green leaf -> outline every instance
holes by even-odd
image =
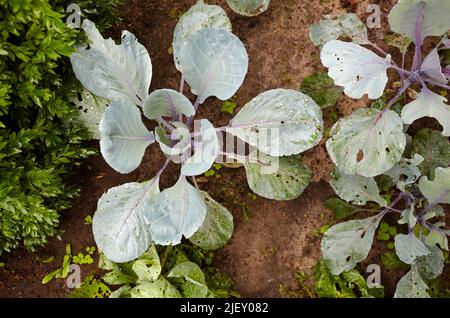
[[[438,277],[443,273],[444,265],[444,257],[443,253],[439,247],[433,246],[429,247],[430,252],[428,255],[417,258],[416,266],[418,271],[420,275],[424,280],[429,281]]]
[[[225,131],[234,135],[265,153],[274,156],[287,156],[300,153],[313,147],[319,143],[322,137],[323,127],[322,113],[319,107],[312,98],[298,91],[285,89],[273,89],[260,94],[245,105],[231,121],[231,127]]]
[[[170,271],[167,275],[168,278],[182,278],[183,280],[180,284],[181,289],[184,297],[191,298],[203,298],[207,296],[208,290],[206,283],[204,274],[201,269],[198,265],[192,262],[185,262],[178,264],[173,268]]]
[[[230,239],[233,233],[234,229],[233,216],[226,208],[212,198],[207,192],[201,191],[201,193],[206,203],[207,209],[207,213],[204,221],[200,228],[189,239],[189,241],[206,251],[219,249],[224,246]]]
[[[414,213],[414,209],[408,208],[402,211],[400,219],[398,220],[398,224],[407,224],[409,229],[413,229],[417,222],[417,218]],[[395,234],[390,234],[393,235]]]
[[[388,19],[391,30],[402,35],[406,36],[415,42],[416,21],[419,10],[419,3],[424,2],[424,13],[421,25],[420,43],[416,43],[417,45],[421,45],[424,38],[428,36],[443,36],[450,28],[450,21],[446,13],[450,12],[450,3],[446,0],[404,0],[398,2],[391,10]]]
[[[190,37],[198,31],[202,29],[208,28],[223,29],[231,32],[232,28],[231,23],[225,12],[221,7],[214,5],[207,5],[202,1],[198,1],[195,5],[190,8],[186,13],[182,15],[175,28],[172,45],[175,65],[182,73],[180,66],[180,60],[179,56],[182,48]]]
[[[330,184],[336,194],[342,199],[357,205],[364,205],[368,201],[372,201],[377,203],[383,207],[387,206],[386,201],[380,196],[378,187],[374,179],[356,175],[347,175],[335,170],[332,175],[332,179],[330,180]]]
[[[107,107],[110,103],[110,101],[104,98],[96,96],[92,94],[88,91],[84,89],[80,92],[80,96],[75,96],[69,100],[75,105],[79,112],[79,117],[81,121],[88,130],[94,139],[100,139],[101,137],[99,129],[99,124]]]
[[[424,256],[429,254],[430,250],[426,246],[426,245],[415,236],[413,232],[407,235],[403,234],[398,234],[395,238],[395,249],[398,256],[401,261],[407,264],[415,264],[418,257]]]
[[[372,177],[380,174],[390,169],[400,160],[406,145],[406,138],[403,132],[403,123],[400,117],[394,111],[388,111],[379,119],[380,112],[372,108],[357,109],[353,114],[348,117],[340,119],[332,128],[330,132],[331,138],[326,142],[326,147],[331,158],[341,172],[347,174],[356,174],[367,177]]]
[[[122,43],[118,45],[111,39],[105,40],[96,28],[94,23],[86,19],[83,22],[82,27],[89,39],[89,48],[85,47],[78,48],[78,52],[71,54],[71,60],[73,69],[77,77],[84,86],[95,95],[114,101],[125,99],[130,101],[137,105],[142,105],[142,101],[147,97],[152,75],[152,64],[148,53],[144,46],[139,43],[133,34],[127,31],[123,31],[122,36]]]
[[[323,109],[329,107],[334,106],[337,102],[342,93],[342,89],[334,85],[334,81],[324,72],[317,72],[304,78],[300,87],[300,91],[309,96]]]
[[[258,15],[266,11],[267,10],[270,3],[270,0],[227,0],[227,3],[232,10],[237,13],[244,16],[253,16]]]
[[[443,126],[443,130],[442,134],[445,136],[450,136],[450,106],[444,103],[448,99],[444,97],[435,93],[428,89],[429,88],[424,87],[415,100],[406,105],[402,110],[401,116],[403,120],[406,124],[411,124],[416,120],[423,117],[430,117],[434,118]]]
[[[60,274],[61,270],[62,269],[58,269],[56,270],[51,272],[44,277],[41,282],[42,284],[46,284],[52,280],[57,274]]]
[[[412,40],[407,37],[403,36],[399,34],[394,33],[392,34],[385,35],[383,41],[388,45],[398,48],[402,54],[406,53],[412,41]]]
[[[317,295],[322,298],[326,297],[330,298],[334,298],[337,294],[337,290],[334,277],[329,271],[324,261],[320,260],[314,267],[314,273],[313,277],[314,281],[314,289]]]
[[[105,253],[106,257],[114,262],[120,263],[129,261],[137,258],[148,249],[152,241],[149,229],[149,224],[147,220],[144,216],[145,200],[159,194],[159,179],[153,179],[143,183],[138,183],[134,182],[111,188],[100,198],[97,205],[98,207],[93,219],[93,231],[95,240],[100,250]]]
[[[145,220],[149,222],[151,235],[156,244],[165,245],[175,245],[181,242],[182,236],[189,238],[198,230],[203,223],[207,212],[207,206],[200,192],[196,188],[189,184],[184,176],[180,176],[177,182],[174,186],[163,191],[145,202]]]
[[[152,244],[149,250],[140,256],[137,260],[133,262],[132,269],[138,278],[138,282],[151,281],[155,281],[160,275],[162,270],[159,257],[156,248],[154,244]]]
[[[186,42],[181,49],[179,55],[180,68],[183,72],[184,78],[191,88],[192,93],[198,96],[201,104],[210,96],[215,96],[222,100],[226,100],[232,97],[242,84],[248,68],[248,57],[244,46],[240,40],[230,32],[224,29],[206,28],[195,32]]]
[[[155,281],[153,282],[144,282],[138,285],[128,292],[125,293],[125,295],[129,293],[130,298],[180,298],[181,296],[177,289],[165,279],[162,276]]]
[[[406,193],[405,186],[410,185],[414,183],[418,180],[421,175],[418,165],[425,159],[419,154],[415,154],[413,158],[409,159],[404,158],[392,168],[384,173],[386,175],[392,177],[394,182],[396,183],[398,188]]]
[[[397,298],[429,298],[429,294],[427,292],[428,287],[420,276],[416,266],[411,266],[411,270],[401,278],[397,285],[394,297]]]
[[[440,132],[426,128],[421,130],[415,135],[413,139],[411,152],[414,154],[420,154],[425,160],[418,166],[423,175],[428,175],[432,178],[434,178],[434,170],[438,167],[448,167],[450,164],[450,143],[449,139],[443,136]]]
[[[353,43],[336,40],[331,40],[325,44],[321,52],[321,60],[323,65],[329,69],[328,74],[334,81],[335,85],[344,87],[344,93],[351,98],[358,99],[363,97],[366,93],[370,99],[377,99],[381,97],[388,80],[387,74],[387,70],[390,66],[391,55],[388,55],[384,58],[377,55],[372,51]]]
[[[322,19],[318,24],[314,24],[310,27],[309,36],[315,46],[322,46],[331,40],[336,40],[340,38],[350,38],[355,43],[360,44],[364,44],[368,42],[367,37],[367,29],[364,23],[353,13],[347,13],[334,19],[328,18]]]
[[[419,188],[423,195],[425,196],[429,203],[445,203],[450,204],[450,168],[443,168],[439,167],[435,169],[435,176],[433,180],[429,180],[427,176],[422,177],[419,182]]]
[[[383,214],[364,219],[347,221],[333,226],[325,233],[321,243],[321,249],[324,260],[327,266],[330,270],[332,274],[337,275],[343,272],[354,268],[355,265],[366,258],[370,250],[375,232],[381,219]]]
[[[247,177],[247,181],[251,190],[257,194],[265,198],[277,200],[291,200],[300,196],[303,192],[309,183],[311,178],[311,173],[309,168],[297,156],[283,157],[274,157],[264,156],[260,153],[259,163],[244,162]]]
[[[106,110],[100,123],[99,128],[101,135],[100,146],[101,152],[106,162],[115,170],[121,173],[129,173],[138,167],[143,157],[147,147],[154,142],[155,138],[153,134],[145,126],[142,121],[139,109],[129,101],[123,100],[113,102]]]
[[[323,205],[327,208],[333,211],[334,214],[337,219],[343,219],[348,217],[358,212],[360,210],[359,209],[350,204],[343,200],[338,198],[330,198],[325,201]]]
[[[381,261],[382,263],[386,268],[394,270],[399,269],[408,269],[409,267],[408,265],[404,263],[400,260],[395,252],[386,252],[388,253],[381,254]]]
[[[173,90],[169,89],[159,89],[154,91],[145,99],[144,104],[143,110],[144,114],[147,118],[157,120],[159,117],[170,116],[174,111],[177,115],[182,114],[188,117],[193,116],[195,112],[194,108],[191,102],[183,95]]]

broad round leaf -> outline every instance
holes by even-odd
[[[127,99],[140,106],[148,94],[152,73],[152,64],[148,53],[144,46],[141,45],[133,34],[127,31],[123,31],[122,36],[122,44],[118,45],[111,39],[104,39],[96,28],[94,23],[86,19],[83,22],[82,27],[89,39],[89,46],[82,47],[78,48],[78,52],[71,54],[71,60],[72,66],[76,76],[85,87],[94,94],[108,99],[112,101],[123,99]]]
[[[422,177],[419,182],[419,188],[423,195],[425,196],[429,203],[445,203],[450,204],[450,168],[443,168],[439,167],[435,169],[435,177],[432,181],[426,176]]]
[[[415,100],[407,104],[402,110],[401,116],[403,120],[406,124],[410,124],[416,120],[423,117],[430,117],[434,118],[443,126],[443,130],[442,134],[445,136],[450,136],[450,106],[446,104],[447,98],[437,94],[428,89],[429,88],[424,87]]]
[[[125,100],[120,100],[112,103],[106,110],[100,123],[99,128],[101,134],[100,147],[102,155],[108,164],[115,170],[121,173],[129,173],[138,167],[144,155],[146,147],[155,141],[154,135],[145,126],[142,121],[139,109],[129,101]]]
[[[416,237],[414,233],[408,234],[398,234],[395,238],[395,250],[399,259],[403,262],[407,264],[415,264],[417,259],[417,258],[428,255],[430,251],[423,242]]]
[[[70,100],[73,105],[78,108],[80,120],[87,129],[94,139],[100,139],[99,123],[107,107],[110,103],[110,101],[104,98],[96,96],[92,94],[88,91],[84,89],[75,97]]]
[[[149,229],[149,223],[143,218],[144,200],[156,195],[159,191],[158,180],[153,179],[143,183],[138,183],[134,182],[111,188],[99,199],[97,206],[97,210],[93,218],[93,232],[96,243],[99,248],[105,255],[110,260],[117,263],[127,262],[137,258],[148,249],[152,241]]]
[[[147,118],[155,120],[160,117],[169,116],[173,114],[182,114],[186,116],[186,117],[193,116],[195,113],[192,103],[183,95],[173,90],[169,89],[160,89],[154,91],[145,99],[144,104],[143,110],[144,114]]]
[[[244,16],[255,16],[260,14],[266,11],[267,10],[270,3],[270,0],[227,0],[227,3],[232,10],[237,13]]]
[[[299,158],[295,156],[289,157],[271,157],[268,163],[252,163],[246,162],[244,165],[246,172],[248,185],[252,191],[261,196],[268,199],[279,200],[291,200],[300,196],[306,188],[310,181],[311,177],[311,171]]]
[[[220,145],[218,137],[215,129],[211,122],[206,119],[203,119],[199,121],[200,123],[200,134],[199,136],[200,140],[195,140],[194,154],[189,158],[185,161],[181,169],[181,174],[187,176],[193,176],[202,174],[210,169],[212,165],[217,157],[220,151]]]
[[[401,278],[398,283],[396,289],[394,296],[396,298],[428,298],[430,297],[427,291],[428,287],[421,277],[416,267],[417,266],[412,266],[410,271]]]
[[[248,68],[248,57],[244,46],[240,40],[229,31],[222,29],[207,28],[198,31],[192,35],[181,49],[179,56],[180,66],[183,72],[184,78],[190,86],[193,93],[199,97],[201,103],[210,96],[215,96],[222,100],[226,100],[232,97],[242,84]]]
[[[206,204],[199,190],[189,184],[184,176],[180,176],[177,182],[174,186],[163,191],[145,202],[145,207],[144,218],[150,225],[150,231],[153,239],[156,244],[165,245],[175,245],[180,243],[183,235],[187,238],[191,237],[200,227],[203,223],[205,218],[207,209]]]
[[[202,225],[189,240],[194,244],[205,250],[215,250],[224,246],[230,239],[234,230],[233,215],[223,206],[212,198],[207,192],[201,191],[201,193],[206,203],[207,209],[207,213],[204,221]]]
[[[443,36],[450,28],[450,20],[448,17],[448,12],[450,12],[450,2],[447,0],[400,0],[391,10],[388,18],[390,27],[392,31],[405,35],[415,42],[416,25],[417,17],[419,13],[419,3],[424,2],[423,20],[421,24],[421,35],[420,33],[421,44],[424,38],[428,36]]]
[[[353,220],[337,224],[333,226],[325,233],[321,243],[321,249],[324,260],[333,275],[338,275],[345,271],[352,269],[358,263],[362,261],[368,256],[372,243],[374,234],[381,220],[380,214],[366,219],[358,220]]]
[[[367,93],[370,99],[377,99],[381,97],[388,80],[387,74],[387,70],[390,66],[390,54],[385,58],[381,58],[373,52],[363,47],[356,44],[337,40],[333,40],[326,43],[321,52],[321,60],[323,65],[329,68],[328,74],[334,81],[336,85],[344,87],[344,93],[348,96],[352,98],[358,99],[363,97]]]
[[[445,261],[443,253],[439,247],[435,246],[429,246],[430,253],[428,255],[417,258],[416,265],[421,277],[428,281],[438,277],[443,273],[444,265],[444,261]]]
[[[434,170],[438,167],[448,167],[450,164],[450,142],[448,138],[442,135],[440,131],[425,128],[416,133],[413,140],[412,145],[411,153],[421,155],[425,160],[418,166],[423,175],[429,175],[434,179]]]
[[[308,96],[295,90],[283,89],[273,89],[265,92],[259,95],[246,104],[231,121],[230,129],[226,131],[233,134],[263,152],[272,156],[286,156],[301,153],[313,147],[319,143],[322,137],[323,127],[322,113],[320,107]]]
[[[375,109],[362,108],[357,110],[348,117],[340,119],[332,128],[330,132],[331,138],[326,142],[326,147],[331,159],[342,173],[349,174],[356,174],[368,177],[376,176],[390,169],[400,160],[406,145],[406,138],[403,132],[403,122],[399,116],[393,111],[387,111],[381,118],[377,117],[381,114]]]
[[[368,201],[376,202],[383,207],[387,206],[386,200],[385,200],[380,196],[377,184],[373,178],[365,177],[357,175],[347,175],[335,170],[330,183],[335,193],[342,199],[357,205],[364,205]]]
[[[225,29],[231,32],[232,28],[231,23],[225,12],[221,7],[214,5],[207,5],[202,0],[199,1],[186,12],[180,19],[175,27],[172,45],[175,65],[178,70],[182,72],[180,67],[179,56],[181,49],[189,38],[199,30],[207,28]]]
[[[353,13],[347,13],[334,19],[328,18],[322,19],[318,24],[314,24],[310,27],[309,36],[315,46],[322,46],[329,41],[338,39],[341,37],[351,38],[354,43],[361,44],[367,43],[367,28],[363,22]]]

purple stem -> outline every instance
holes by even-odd
[[[430,79],[425,78],[424,81],[435,86],[437,86],[445,89],[450,90],[450,86],[448,85],[446,85],[442,83],[434,81]]]
[[[161,116],[157,119],[165,126],[165,127],[171,131],[175,129],[176,128],[169,123]]]
[[[166,93],[168,99],[169,107],[170,113],[171,111],[172,120],[176,120],[178,116],[172,99],[170,95],[166,92]]]
[[[198,96],[195,102],[193,107],[194,107],[195,112],[196,112],[200,104],[200,96],[202,95],[198,95]],[[186,124],[187,127],[191,127],[189,126],[191,125],[193,121],[194,115],[192,116],[190,116]]]
[[[185,81],[184,78],[184,74],[182,74],[180,82],[180,86],[179,91],[182,95],[184,90],[184,85]]]
[[[450,193],[450,190],[448,190],[443,193],[435,200],[426,207],[418,216],[418,218],[422,218],[424,215],[438,204],[440,203],[440,201]]]
[[[132,208],[126,217],[125,220],[129,220],[128,219],[132,213],[136,211],[136,209],[137,205],[141,203],[142,200],[144,200],[148,190],[152,188],[155,183],[155,182],[159,181],[159,178],[162,174],[166,168],[171,158],[167,158],[165,162],[156,175],[152,180],[152,182],[148,185],[147,189],[137,201],[133,208]],[[123,228],[127,222],[128,221],[124,221],[121,227],[116,236],[116,239],[121,232],[122,232]]]
[[[419,70],[422,63],[421,49],[422,43],[421,35],[424,10],[424,3],[420,1],[419,5],[416,20],[415,41],[414,40],[415,48],[415,52],[413,61],[412,70],[414,72]]]

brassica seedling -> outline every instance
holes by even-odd
[[[89,46],[82,47],[71,56],[74,72],[86,89],[96,96],[88,98],[96,102],[94,106],[80,105],[93,115],[102,114],[98,123],[101,153],[108,164],[119,173],[129,173],[139,166],[149,145],[156,142],[167,158],[154,178],[143,183],[132,182],[109,189],[99,200],[97,210],[93,218],[93,231],[97,245],[112,262],[126,262],[137,258],[145,252],[151,244],[172,245],[180,243],[183,236],[205,249],[214,249],[222,246],[230,239],[233,229],[231,213],[205,193],[189,183],[187,178],[205,173],[221,157],[240,161],[246,169],[250,188],[258,194],[271,199],[286,200],[299,197],[310,180],[310,171],[298,158],[284,157],[298,154],[316,145],[321,140],[323,127],[321,110],[311,98],[296,90],[276,89],[265,92],[254,98],[240,110],[227,126],[215,128],[208,119],[193,121],[198,108],[208,98],[214,96],[222,100],[231,98],[242,84],[248,68],[248,57],[243,43],[232,33],[229,19],[221,8],[200,1],[182,16],[175,29],[173,41],[173,50],[175,65],[182,75],[179,92],[172,89],[158,89],[149,94],[152,66],[148,52],[129,31],[122,32],[122,43],[118,45],[111,39],[104,40],[91,21],[85,20],[82,26],[90,41]],[[219,138],[225,132],[253,146],[252,157],[223,148]],[[159,188],[159,179],[171,161],[181,165],[180,176],[175,185],[162,191]],[[197,98],[194,104],[183,95],[185,81]],[[142,114],[159,125],[151,132],[142,120]],[[89,127],[97,128],[97,119],[93,119]],[[105,107],[104,99],[109,100],[109,106]]]

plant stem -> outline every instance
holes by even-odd
[[[415,41],[414,40],[415,47],[415,51],[412,68],[412,72],[418,71],[419,70],[422,63],[421,49],[422,43],[421,35],[423,18],[424,14],[424,4],[425,3],[421,2],[419,4],[417,16],[416,20]]]
[[[180,86],[179,91],[182,95],[184,91],[184,85],[185,81],[184,78],[184,74],[182,74],[180,82]]]
[[[176,128],[173,126],[169,123],[161,116],[160,116],[158,120],[170,131],[172,131]]]
[[[448,85],[446,85],[442,83],[434,81],[430,79],[425,79],[425,83],[426,82],[435,86],[437,86],[445,89],[450,90],[450,86]]]

